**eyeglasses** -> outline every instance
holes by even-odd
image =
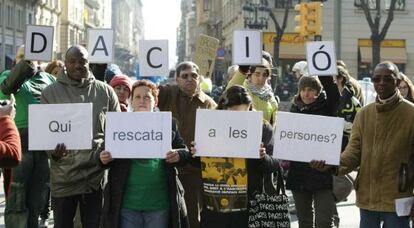
[[[197,80],[199,77],[199,75],[195,73],[190,73],[192,74],[181,74],[178,76],[182,79],[186,80],[190,78],[191,79]]]
[[[398,86],[399,91],[400,90],[404,90],[408,89],[408,86]]]
[[[390,83],[396,80],[395,78],[390,75],[386,75],[388,76],[374,76],[372,79],[373,82],[376,83],[380,83],[382,81],[385,83]]]

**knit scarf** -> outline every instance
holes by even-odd
[[[273,92],[271,86],[266,83],[262,88],[257,88],[250,80],[246,80],[246,85],[248,90],[254,95],[258,97],[262,100],[265,101],[269,101],[271,100],[273,96]]]

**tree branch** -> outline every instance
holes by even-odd
[[[394,18],[394,14],[395,6],[397,0],[392,0],[389,7],[387,19],[379,35],[381,40],[385,39],[385,37],[390,26]]]
[[[367,0],[362,0],[360,1],[361,5],[361,9],[362,9],[364,13],[369,26],[372,33],[374,33],[374,23],[372,19],[371,14],[369,7],[367,3]]]

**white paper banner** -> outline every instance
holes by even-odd
[[[274,140],[275,142],[273,156],[279,159],[286,160],[306,162],[313,160],[325,160],[327,164],[339,165],[343,128],[343,118],[329,117],[317,115],[291,113],[285,112],[278,112],[277,116],[276,131],[275,129]]]
[[[232,65],[262,65],[262,35],[261,31],[257,30],[241,30],[239,31],[234,31],[233,34]]]
[[[168,76],[169,72],[168,59],[168,40],[140,40],[139,45],[139,56],[140,72],[140,76]]]
[[[108,112],[107,117],[105,139],[105,150],[109,151],[113,158],[142,158],[146,159],[153,158],[165,158],[168,151],[171,151],[171,140],[172,122],[171,112]]]
[[[30,60],[51,61],[53,53],[53,43],[54,27],[52,26],[27,25],[26,29],[25,46],[25,59]]]
[[[224,157],[257,158],[259,158],[259,152],[262,134],[262,112],[213,110],[198,109],[196,117],[195,139],[197,152],[195,156]]]
[[[29,135],[29,150],[51,150],[55,149],[58,143],[64,143],[68,150],[72,150],[92,149],[92,103],[74,103],[72,104],[33,104],[29,105],[29,123],[28,127]]]
[[[334,41],[318,41],[314,42],[306,42],[306,50],[309,75],[328,76],[337,75],[337,70],[335,50]]]
[[[88,29],[88,44],[89,62],[94,63],[109,63],[113,62],[113,57],[114,31],[111,29]]]

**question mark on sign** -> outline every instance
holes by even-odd
[[[332,142],[333,144],[334,142],[335,138],[336,140],[337,135],[335,134],[331,134]]]

